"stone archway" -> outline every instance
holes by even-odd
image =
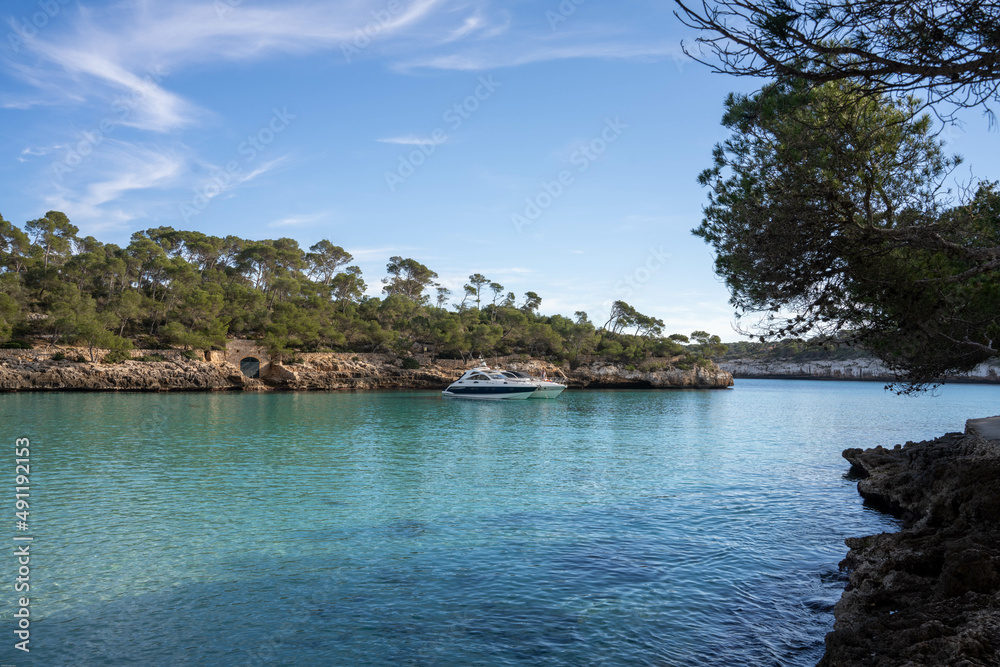
[[[260,377],[260,370],[261,364],[260,360],[255,357],[246,357],[241,359],[239,364],[241,372],[247,377],[256,379]]]

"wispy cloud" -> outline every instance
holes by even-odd
[[[123,97],[136,102],[137,111],[129,123],[137,127],[157,131],[167,131],[198,121],[198,109],[193,103],[164,87],[161,76],[148,77],[147,73],[153,69],[165,75],[182,67],[224,61],[260,60],[277,53],[304,53],[333,48],[352,39],[371,22],[377,10],[385,11],[384,2],[329,3],[325,2],[292,2],[271,6],[238,5],[233,8],[220,2],[179,0],[168,3],[133,2],[116,4],[102,10],[80,7],[76,13],[65,10],[65,29],[52,26],[25,43],[24,58],[12,63],[12,71],[28,84],[45,89],[52,97],[51,103],[94,98],[111,105]],[[424,20],[447,0],[416,0],[377,24],[380,37],[386,40]],[[20,108],[39,103],[37,99],[6,101],[4,106]]]
[[[636,60],[687,59],[680,47],[674,44],[640,44],[609,42],[605,43],[556,45],[552,44],[541,44],[512,49],[510,44],[484,46],[479,45],[454,53],[417,57],[399,62],[394,66],[397,70],[403,72],[421,69],[431,69],[469,71],[484,71],[525,65],[548,61],[575,59]]]
[[[110,140],[102,153],[83,173],[72,173],[62,182],[53,182],[54,193],[45,198],[50,208],[71,212],[73,219],[87,222],[87,228],[93,231],[116,227],[144,214],[144,210],[133,202],[132,207],[122,205],[121,200],[131,193],[144,190],[169,188],[179,184],[188,167],[189,158],[181,151],[119,141]]]
[[[285,155],[262,164],[255,169],[241,176],[237,179],[239,184],[245,183],[253,180],[264,174],[288,164],[292,159],[290,155]]]
[[[27,147],[23,149],[17,159],[20,162],[26,162],[32,157],[46,156],[56,151],[65,149],[67,146],[64,144],[58,144],[56,145],[37,147]]]
[[[269,227],[295,227],[306,226],[322,220],[327,217],[327,213],[321,212],[309,215],[305,215],[291,216],[276,220],[268,224]]]
[[[362,248],[347,248],[348,252],[358,261],[387,260],[392,256],[401,255],[412,251],[416,249],[411,247],[393,247]]]
[[[164,80],[170,73],[191,65],[262,60],[277,54],[299,54],[338,49],[362,37],[379,48],[365,49],[368,56],[385,58],[397,69],[481,70],[572,58],[610,59],[680,57],[677,43],[608,41],[619,29],[604,26],[549,34],[537,20],[515,32],[509,10],[494,8],[489,0],[413,0],[393,14],[382,0],[360,0],[336,3],[302,0],[271,5],[242,3],[235,6],[202,0],[176,0],[170,3],[124,2],[101,9],[64,9],[59,28],[54,24],[25,43],[23,58],[7,61],[12,72],[30,85],[44,90],[50,103],[98,99],[108,105],[125,98],[135,103],[137,113],[126,122],[142,129],[164,132],[197,122],[202,112],[195,103],[168,89]],[[4,107],[25,108],[42,102],[36,97],[4,101]]]
[[[380,143],[403,145],[423,145],[444,143],[447,139],[446,137],[440,139],[440,141],[435,141],[435,138],[430,136],[423,137],[414,135],[408,135],[406,136],[376,139]]]
[[[58,196],[81,207],[76,215],[106,216],[117,199],[142,190],[158,189],[187,178],[190,165],[202,163],[181,141],[185,130],[218,120],[210,107],[174,82],[186,68],[218,69],[230,63],[258,62],[283,55],[305,55],[324,51],[334,54],[363,36],[369,41],[359,57],[382,60],[392,70],[482,70],[564,59],[659,59],[679,56],[678,46],[649,39],[626,40],[620,27],[579,21],[552,34],[537,7],[522,10],[528,13],[514,17],[512,9],[494,0],[402,0],[391,12],[385,0],[312,0],[220,2],[209,0],[173,0],[169,3],[144,0],[124,0],[101,6],[63,5],[58,19],[26,41],[16,55],[0,55],[6,73],[23,84],[21,92],[4,92],[0,106],[13,110],[28,110],[43,105],[86,110],[90,131],[106,122],[129,127],[131,146],[105,141],[73,176],[74,184],[60,183]],[[381,143],[409,146],[434,144],[432,137],[404,134],[376,139]],[[288,156],[260,165],[237,181],[244,184],[288,163]],[[77,142],[79,128],[67,124],[61,137],[46,128],[46,136],[54,143]],[[25,162],[44,153],[32,147],[17,158]],[[141,160],[143,150],[149,153],[150,161]],[[117,165],[110,159],[125,156]]]

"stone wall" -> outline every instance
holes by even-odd
[[[261,347],[256,341],[245,339],[235,339],[227,341],[227,349],[223,352],[221,362],[218,358],[219,354],[214,352],[206,356],[206,360],[218,363],[223,363],[227,362],[239,367],[242,359],[248,357],[252,357],[256,358],[260,361],[262,375],[266,365],[270,363],[271,359],[265,348]]]

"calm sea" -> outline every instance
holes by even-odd
[[[4,549],[0,663],[21,665],[810,665],[818,659],[844,582],[836,564],[845,556],[844,537],[895,529],[894,521],[863,506],[840,453],[845,447],[900,444],[962,429],[966,418],[1000,414],[1000,387],[961,385],[911,399],[886,393],[878,383],[747,380],[728,391],[592,391],[564,393],[559,399],[503,403],[444,401],[437,392],[257,394],[0,394],[0,425],[8,445],[5,478],[14,479],[13,438],[31,438],[31,653],[14,651],[14,542],[14,499],[7,493],[8,547]]]

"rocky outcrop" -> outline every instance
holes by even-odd
[[[843,453],[859,477],[858,490],[870,504],[902,517],[902,531],[846,540],[850,550],[842,566],[850,571],[849,583],[835,610],[835,629],[826,636],[826,653],[819,665],[964,665],[1000,665],[1000,441],[984,439],[986,431],[971,424],[966,433],[952,433],[932,441],[865,450],[849,449]]]
[[[299,364],[284,366],[273,363],[261,374],[265,380],[289,389],[387,389],[398,388],[421,389],[441,389],[457,379],[468,366],[460,362],[442,361],[422,364],[420,369],[407,370],[397,366],[395,360],[387,359],[345,359],[343,355],[305,354]],[[620,365],[598,362],[571,370],[540,360],[518,361],[505,360],[502,367],[563,382],[573,388],[727,388],[733,384],[731,375],[716,368],[697,367],[687,370],[668,368],[661,370],[628,370]]]
[[[203,390],[301,390],[442,389],[455,380],[470,366],[463,361],[418,359],[419,369],[404,369],[400,359],[394,356],[373,354],[313,353],[302,354],[291,363],[267,362],[260,367],[260,380],[244,377],[236,365],[211,355],[197,355],[214,360],[209,362],[193,361],[175,353],[165,361],[129,361],[113,364],[51,360],[51,352],[19,351],[17,354],[0,355],[0,391],[49,390],[126,390],[130,391]],[[713,367],[697,367],[687,370],[671,367],[634,371],[620,365],[599,362],[583,365],[573,370],[541,360],[498,360],[500,366],[562,381],[575,388],[726,388],[732,385],[732,375]],[[77,358],[77,353],[73,352],[66,357]]]
[[[46,360],[22,358],[0,360],[0,391],[52,390],[109,391],[216,391],[242,388],[246,380],[237,367],[227,364],[220,365],[188,360],[172,360],[156,362],[127,361],[115,364]]]
[[[733,375],[717,367],[705,367],[697,366],[691,369],[667,368],[660,370],[630,370],[619,365],[602,362],[597,362],[590,365],[580,367],[570,372],[567,378],[570,386],[597,388],[727,388],[733,385]]]
[[[736,378],[851,380],[870,380],[888,382],[894,381],[893,373],[880,361],[873,358],[863,357],[854,359],[840,360],[812,360],[808,361],[740,359],[723,361],[719,363],[720,368],[730,373]],[[943,379],[949,382],[980,382],[985,383],[1000,382],[1000,363],[994,361],[984,363],[965,373],[951,375]]]

